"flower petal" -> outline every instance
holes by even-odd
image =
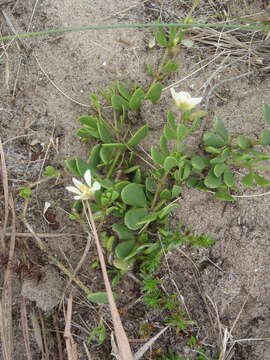
[[[84,185],[83,183],[75,178],[72,178],[72,180],[75,186],[79,189],[80,189],[80,187]]]
[[[89,168],[88,171],[87,169],[84,175],[84,179],[86,183],[90,188],[91,186],[91,172]]]
[[[100,189],[101,187],[100,183],[96,181],[93,183],[92,190],[92,191],[96,191]]]
[[[77,200],[81,200],[81,196],[76,195],[75,197],[74,195],[74,199]]]
[[[203,98],[201,97],[196,97],[192,98],[189,100],[190,104],[194,105],[194,106],[200,103],[201,102]]]
[[[81,193],[76,187],[72,186],[70,186],[66,187],[67,190],[73,193],[80,195]]]

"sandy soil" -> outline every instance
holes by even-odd
[[[23,184],[38,179],[45,165],[51,165],[63,170],[63,160],[74,156],[87,157],[87,150],[74,135],[78,126],[77,117],[88,112],[89,94],[118,80],[128,83],[149,83],[145,71],[145,63],[155,64],[162,53],[158,49],[150,51],[147,46],[153,35],[150,30],[120,30],[80,32],[34,38],[17,42],[6,43],[8,49],[0,55],[5,61],[0,67],[0,133],[4,146],[11,191]],[[249,339],[269,337],[270,282],[269,249],[269,196],[241,198],[237,203],[225,203],[217,201],[207,194],[186,190],[181,201],[181,209],[174,219],[191,225],[194,231],[211,233],[218,241],[211,249],[175,251],[168,256],[169,270],[165,263],[161,274],[167,291],[176,292],[175,285],[184,300],[190,316],[197,324],[197,336],[209,346],[209,354],[218,352],[222,341],[218,330],[232,329],[232,339]],[[178,55],[183,67],[167,81],[167,86],[179,81],[178,89],[191,90],[194,96],[203,94],[209,113],[208,125],[214,114],[222,117],[233,134],[244,132],[252,136],[265,127],[260,112],[262,103],[269,103],[270,85],[265,67],[269,66],[269,40],[259,47],[252,48],[253,43],[262,44],[263,34],[249,36],[250,47],[245,48],[235,45],[222,55],[224,48],[212,39],[210,44],[197,40],[191,49],[185,49]],[[191,1],[164,1],[112,0],[108,2],[97,0],[39,0],[0,1],[1,34],[11,33],[10,22],[17,31],[80,26],[91,24],[106,24],[152,22],[160,16],[162,21],[176,21],[185,17],[191,5]],[[68,174],[62,181],[38,186],[29,209],[29,220],[36,232],[74,232],[79,231],[67,218],[71,198],[63,188],[69,181]],[[50,324],[52,312],[57,307],[65,278],[51,269],[50,274],[37,285],[25,280],[20,281],[17,273],[14,306],[15,339],[21,338],[20,318],[18,310],[22,295],[28,299],[28,309],[41,307],[46,321]],[[212,21],[214,13],[228,13],[241,16],[263,13],[265,1],[234,0],[213,2],[204,0],[193,16],[200,21]],[[80,258],[86,241],[75,236],[70,238],[45,239],[55,253],[74,269]],[[78,325],[74,328],[79,346],[96,324],[97,311],[83,300],[77,292],[74,322]],[[242,341],[235,345],[229,359],[270,360],[270,344],[265,341]],[[122,313],[130,339],[137,339],[140,321],[158,321],[138,305]],[[155,346],[165,349],[169,347],[190,359],[195,357],[182,337],[168,331]],[[37,252],[32,239],[26,239],[30,253],[24,254],[22,240],[18,238],[18,255],[21,259],[20,251],[42,270],[49,268],[47,258]],[[82,280],[97,290],[102,290],[99,273],[87,266],[95,261],[95,253],[91,251],[81,275]],[[167,89],[160,105],[160,119],[155,123],[150,119],[152,141],[147,140],[145,147],[157,140],[164,117],[164,107],[174,109]],[[54,229],[44,218],[42,213],[45,201],[50,202],[59,226]],[[121,287],[126,296],[123,306],[136,299],[134,284],[125,279]],[[106,343],[105,349],[95,346],[88,347],[93,359],[108,359],[110,344]],[[15,360],[24,359],[22,339],[15,343]],[[41,359],[34,333],[30,325],[34,359]],[[19,215],[22,210],[22,201],[16,198],[16,210]],[[47,292],[49,278],[55,291]],[[46,295],[48,300],[45,304],[37,299]],[[56,351],[52,345],[52,359],[57,359]],[[26,231],[18,220],[18,231]],[[260,193],[260,188],[244,194]],[[87,359],[81,347],[81,359]],[[1,204],[0,219],[4,212]]]

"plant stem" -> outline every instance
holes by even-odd
[[[150,212],[153,211],[154,208],[158,199],[158,197],[162,188],[167,177],[169,172],[167,171],[166,171],[160,180],[159,185],[158,183],[157,187],[153,200],[151,204]]]
[[[122,151],[118,149],[114,159],[109,170],[108,171],[106,178],[109,179],[111,176],[113,171],[120,156],[122,152],[120,152]]]

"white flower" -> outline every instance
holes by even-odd
[[[202,97],[191,97],[191,96],[188,92],[180,91],[182,92],[177,92],[173,89],[175,88],[171,88],[171,93],[176,105],[179,109],[183,111],[187,111],[191,110],[198,104],[202,101]]]
[[[74,197],[75,200],[87,200],[93,197],[95,191],[99,190],[101,188],[100,184],[96,181],[92,184],[91,174],[90,170],[87,170],[84,175],[85,184],[78,180],[74,178],[72,178],[72,180],[75,186],[70,186],[66,187],[67,190],[71,192],[77,194]]]

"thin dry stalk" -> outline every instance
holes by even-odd
[[[21,318],[22,330],[25,347],[27,360],[32,360],[32,357],[30,344],[29,331],[27,316],[26,304],[25,299],[23,296],[21,299]]]
[[[8,182],[8,178],[5,160],[5,155],[3,149],[1,138],[0,139],[0,178],[2,178],[2,181],[4,193],[4,223],[2,229],[0,229],[0,231],[2,251],[5,251],[6,247],[5,242],[5,235],[8,219],[8,214],[9,210],[8,205],[9,201]]]
[[[62,346],[60,333],[58,323],[58,316],[55,312],[53,315],[53,321],[56,334],[57,343],[58,349],[59,360],[64,360],[64,358]]]
[[[87,209],[88,213],[87,219],[92,230],[95,240],[103,277],[109,303],[115,333],[120,356],[121,360],[134,360],[128,340],[127,336],[123,327],[119,313],[113,295],[110,283],[108,276],[105,262],[103,253],[93,216],[89,203],[90,202],[86,202]],[[87,216],[86,208],[85,213]]]
[[[15,235],[14,235],[12,235],[10,241],[9,258],[7,267],[5,271],[4,278],[4,284],[2,293],[1,304],[1,316],[0,320],[1,324],[1,332],[2,348],[3,360],[12,360],[14,351],[13,340],[12,315],[12,274],[10,265],[13,259],[15,247]],[[15,215],[15,211],[12,196],[10,196],[10,200],[9,202],[11,210],[12,216],[12,230],[13,234],[15,234],[16,230]]]
[[[72,306],[73,300],[71,295],[67,303],[67,310],[64,309],[65,323],[64,337],[66,344],[66,348],[67,352],[68,360],[79,360],[77,353],[76,345],[74,341],[73,337],[71,333],[71,328],[72,310]]]

